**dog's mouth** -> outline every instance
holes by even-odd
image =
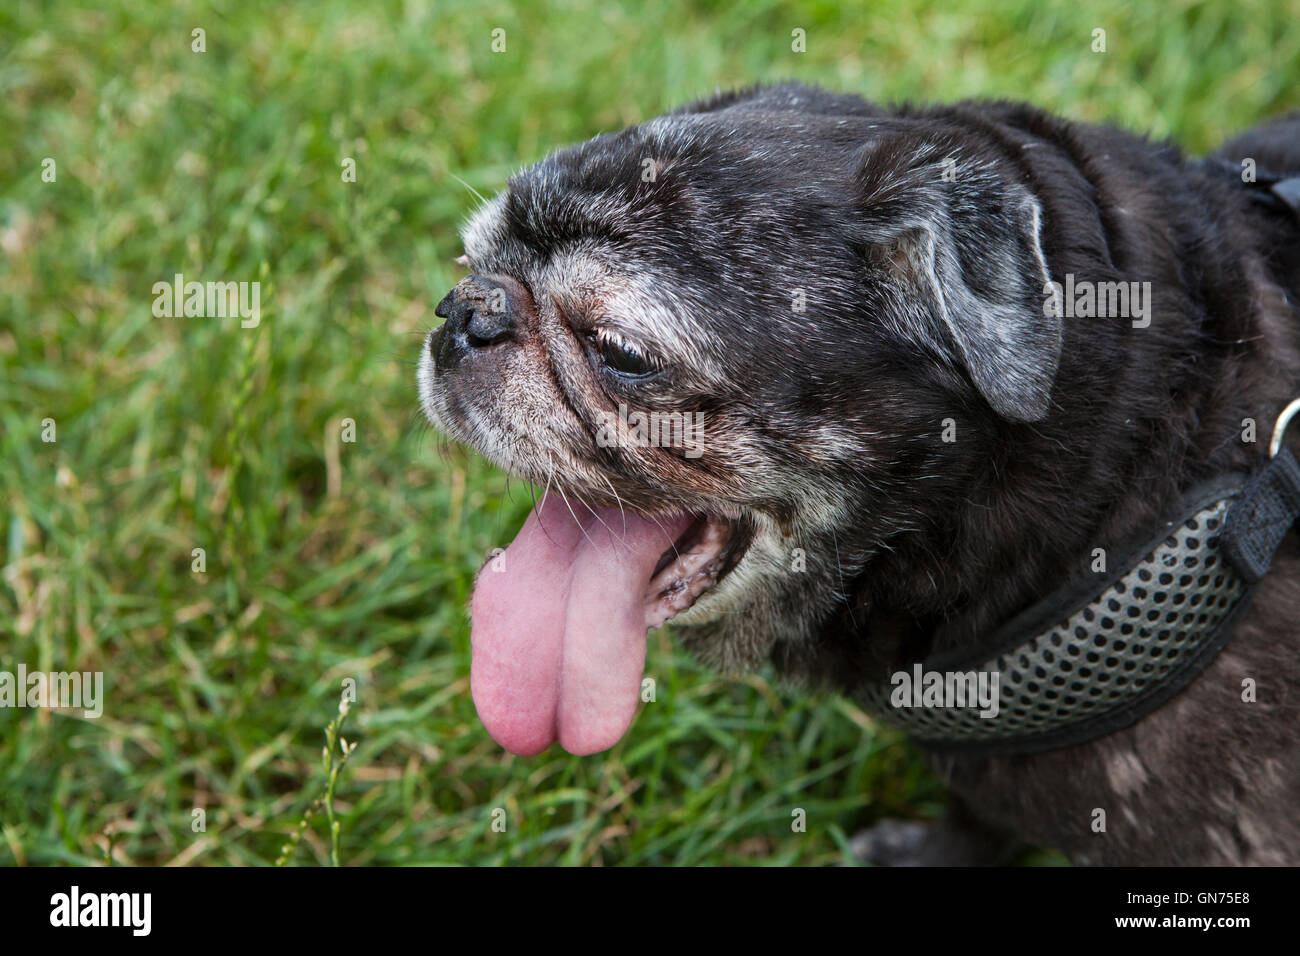
[[[619,740],[629,726],[640,699],[647,631],[688,610],[729,572],[741,558],[751,536],[745,522],[708,514],[683,514],[642,517],[629,509],[589,507],[553,492],[545,496],[506,551],[489,562],[479,574],[472,599],[472,651],[471,688],[480,718],[497,743],[516,754],[532,755],[556,741],[573,754],[602,752]]]
[[[655,628],[692,607],[701,596],[713,588],[734,564],[741,542],[736,522],[717,516],[699,514],[691,516],[691,522],[671,546],[662,553],[647,585],[644,599],[647,629]]]

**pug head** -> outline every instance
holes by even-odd
[[[873,559],[901,536],[926,532],[928,516],[960,496],[973,468],[968,453],[940,440],[945,421],[987,433],[1046,417],[1061,346],[1060,319],[1044,313],[1039,203],[977,145],[932,123],[807,108],[796,86],[713,101],[560,151],[519,174],[471,218],[462,235],[469,274],[437,305],[445,324],[429,336],[419,364],[420,403],[434,424],[538,489],[539,503],[510,547],[480,571],[472,603],[472,689],[487,730],[508,750],[531,755],[557,739],[574,754],[603,751],[623,735],[639,702],[647,629],[674,618],[677,633],[698,658],[728,671],[771,661],[794,673],[817,654],[821,624],[854,596]]]

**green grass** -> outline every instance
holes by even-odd
[[[1300,10],[1295,2],[1088,4],[902,2],[720,5],[670,1],[639,4],[463,2],[141,3],[7,4],[0,15],[0,669],[103,670],[108,698],[102,719],[32,710],[0,710],[0,863],[271,864],[327,784],[320,753],[345,677],[358,685],[343,736],[357,743],[333,795],[343,863],[824,863],[842,860],[846,835],[882,816],[936,814],[945,796],[907,744],[841,699],[809,699],[780,690],[764,675],[729,680],[708,674],[654,634],[647,666],[659,689],[621,745],[597,758],[506,756],[480,729],[469,697],[466,601],[475,568],[516,529],[530,503],[527,491],[462,450],[443,455],[416,417],[412,363],[438,297],[458,278],[456,227],[475,202],[458,178],[488,195],[515,169],[566,143],[645,118],[717,87],[793,76],[884,100],[1022,97],[1070,115],[1175,137],[1196,151],[1300,99]],[[197,280],[262,280],[262,322],[152,316],[152,284],[179,272]],[[330,838],[317,811],[291,861],[328,863]],[[1108,53],[1090,52],[1093,28],[1106,28]],[[357,183],[341,182],[342,158],[357,159]],[[792,29],[807,30],[807,53],[791,53]],[[507,52],[490,52],[494,27],[506,29]],[[193,28],[206,29],[207,53],[191,52]],[[192,549],[206,549],[206,573],[191,572]],[[58,163],[55,183],[40,179],[45,156]],[[56,421],[57,442],[41,441],[43,419]],[[807,811],[806,833],[791,830],[794,809]],[[345,418],[355,420],[356,442],[339,439]],[[206,811],[206,830],[191,829],[194,809]]]

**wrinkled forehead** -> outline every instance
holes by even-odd
[[[662,183],[655,174],[658,162],[656,147],[635,128],[613,135],[605,135],[561,150],[510,177],[509,187],[473,214],[463,232],[467,255],[471,258],[495,256],[509,266],[524,266],[526,259],[548,256],[583,239],[609,245],[629,238],[646,217],[661,207],[667,194],[681,192],[681,185]],[[646,178],[640,156],[646,156],[650,177]]]
[[[654,241],[639,242],[624,233],[628,220],[616,220],[619,213],[613,201],[602,211],[598,202],[585,203],[594,213],[608,212],[613,220],[609,223],[586,217],[576,220],[572,206],[559,199],[551,210],[535,191],[530,194],[526,211],[508,189],[482,206],[470,218],[461,233],[470,268],[476,272],[507,274],[527,285],[540,309],[556,308],[584,328],[599,325],[626,333],[673,355],[678,362],[686,362],[700,350],[702,330],[699,320],[701,305],[678,272],[657,254]]]

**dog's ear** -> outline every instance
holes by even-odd
[[[1032,194],[986,159],[964,153],[958,145],[897,135],[865,149],[858,169],[856,222],[868,263],[878,279],[895,293],[895,321],[904,324],[901,332],[965,368],[979,391],[997,413],[1013,421],[1036,421],[1046,417],[1062,346],[1062,319],[1044,306],[1050,275],[1040,244],[1041,208]]]

